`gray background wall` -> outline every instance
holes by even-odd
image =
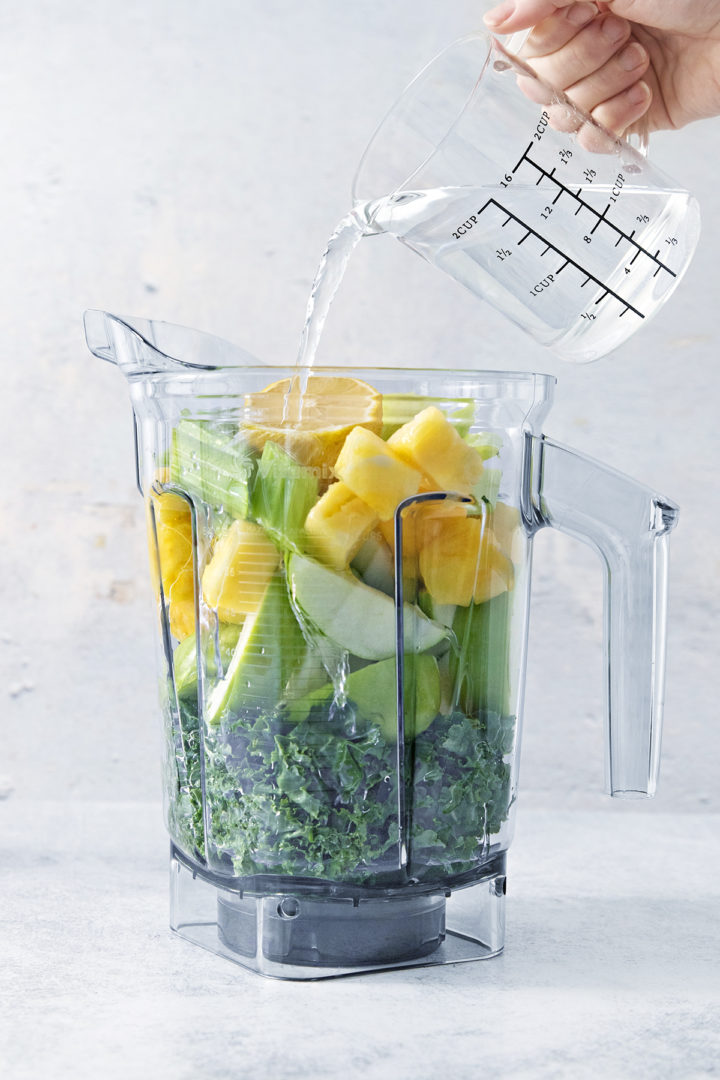
[[[160,797],[153,634],[142,506],[134,487],[130,412],[122,377],[85,352],[81,312],[91,306],[180,322],[225,336],[272,363],[292,361],[316,260],[333,225],[346,210],[355,163],[376,122],[413,73],[443,45],[480,25],[484,0],[359,0],[355,3],[278,0],[34,0],[4,0],[0,14],[0,238],[0,327],[3,373],[0,407],[3,454],[0,797],[131,800]],[[717,362],[718,133],[718,120],[652,139],[652,158],[694,191],[703,206],[704,231],[696,259],[675,298],[632,342],[596,365],[575,368],[553,358],[467,293],[387,238],[361,245],[331,317],[319,359],[351,365],[429,363],[552,372],[560,379],[548,434],[639,478],[682,504],[682,519],[673,539],[666,727],[662,784],[657,800],[631,812],[717,810],[720,746],[717,703],[719,616]],[[524,800],[535,805],[593,807],[602,803],[601,572],[593,552],[556,534],[544,533],[537,538],[522,783]]]

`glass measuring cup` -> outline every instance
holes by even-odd
[[[587,362],[608,353],[644,325],[674,291],[691,259],[699,238],[699,210],[695,199],[625,141],[612,136],[488,34],[474,34],[452,44],[421,71],[378,127],[363,155],[352,188],[357,211],[373,231],[388,232],[487,301],[537,340],[569,360]]]

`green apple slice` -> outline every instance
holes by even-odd
[[[397,709],[396,664],[394,657],[370,664],[348,675],[345,686],[345,696],[355,706],[360,719],[379,727],[384,738],[390,743],[397,740]],[[414,694],[414,701],[405,701],[405,739],[413,739],[427,729],[440,711],[441,697],[440,675],[437,660],[428,653],[413,658],[413,668],[405,691]],[[295,704],[297,718],[305,717],[313,706],[330,702],[334,693],[333,684],[327,683]]]
[[[287,574],[292,597],[299,608],[324,635],[353,655],[370,660],[381,660],[396,655],[395,601],[384,593],[361,582],[352,573],[336,571],[302,555],[292,554],[287,559]],[[422,653],[432,648],[449,635],[449,629],[426,617],[416,605],[405,603],[404,610],[405,648],[411,652]]]

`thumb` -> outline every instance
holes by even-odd
[[[696,0],[675,0],[671,3],[662,4],[654,0],[605,0],[592,6],[649,28],[681,33],[691,33],[696,36],[716,31],[720,20],[720,5],[717,1],[700,3]],[[545,19],[575,5],[576,0],[505,0],[486,13],[484,20],[487,27],[493,32],[506,34],[530,28]],[[591,5],[583,3],[577,6],[586,7]]]
[[[717,0],[675,0],[671,3],[659,3],[655,0],[608,0],[598,6],[632,22],[648,28],[680,33],[687,33],[696,36],[701,36],[717,28],[719,16]]]
[[[548,17],[574,5],[577,0],[502,0],[504,1],[486,13],[483,20],[490,30],[503,34],[511,33],[530,28]],[[633,0],[624,0],[629,7]],[[582,7],[590,7],[590,4],[583,4]]]

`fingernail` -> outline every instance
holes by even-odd
[[[651,94],[650,87],[643,81],[639,81],[626,91],[626,99],[629,104],[636,106],[643,104]]]
[[[567,21],[572,25],[578,27],[585,25],[593,19],[598,14],[598,9],[594,3],[578,3],[568,9],[566,17]]]
[[[493,27],[501,25],[505,20],[511,16],[515,9],[515,5],[514,0],[506,0],[506,2],[499,5],[484,15],[484,21],[488,26]]]
[[[603,22],[601,29],[603,36],[611,43],[615,44],[622,40],[627,34],[628,26],[625,20],[612,16],[607,16]]]
[[[630,71],[643,65],[647,58],[647,54],[643,46],[634,41],[621,51],[618,57],[619,66],[626,71]]]

